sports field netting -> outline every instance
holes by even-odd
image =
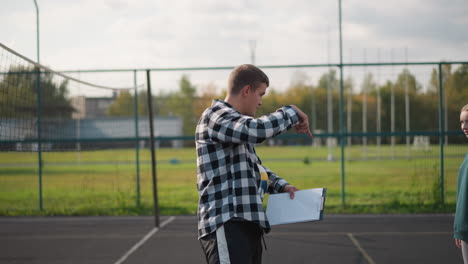
[[[117,95],[129,95],[138,89],[132,74],[120,74],[113,82],[117,84],[112,87],[90,83],[52,70],[46,67],[39,65],[2,45],[0,49],[0,140],[1,166],[0,181],[0,206],[3,214],[26,214],[37,211],[45,211],[51,214],[73,214],[80,211],[86,214],[96,214],[101,210],[109,208],[113,210],[120,206],[136,206],[140,168],[137,167],[135,149],[148,143],[148,118],[139,120],[132,116],[124,115],[108,116],[109,107]],[[110,150],[117,148],[133,148],[133,151],[122,154]],[[133,107],[133,102],[124,102],[122,107]],[[128,77],[126,81],[121,77]],[[141,142],[137,140],[141,136]]]
[[[198,197],[195,187],[196,169],[193,133],[198,117],[214,98],[224,98],[226,81],[232,67],[152,69],[94,70],[71,71],[60,73],[39,65],[2,45],[0,57],[0,215],[38,214],[91,215],[152,214],[151,163],[149,144],[149,128],[146,86],[136,85],[152,79],[159,203],[162,215],[195,214]],[[344,77],[343,101],[340,101],[339,65],[302,65],[260,66],[270,78],[270,87],[257,115],[268,113],[285,104],[295,104],[309,115],[314,138],[310,139],[291,131],[257,146],[257,151],[265,165],[301,189],[320,187],[328,187],[327,212],[449,212],[454,211],[457,171],[466,150],[466,140],[459,130],[458,117],[460,108],[468,102],[468,63],[355,63],[351,60],[343,65]],[[341,163],[341,138],[343,143],[344,164]],[[344,113],[340,117],[340,103]],[[341,132],[341,118],[345,128]],[[440,83],[443,92],[440,98]]]

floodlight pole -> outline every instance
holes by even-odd
[[[156,157],[154,139],[154,127],[153,123],[154,121],[153,117],[152,96],[151,89],[150,74],[150,70],[146,70],[147,76],[147,93],[148,93],[147,97],[149,117],[150,133],[150,141],[152,168],[153,193],[154,207],[155,223],[155,227],[159,228],[159,213],[158,200],[157,190],[156,167]]]
[[[255,65],[255,54],[256,44],[256,40],[250,40],[249,42],[250,46],[251,56],[251,64],[254,65]]]
[[[339,42],[340,62],[339,66],[340,70],[340,103],[339,107],[340,135],[341,159],[341,176],[342,202],[342,206],[345,206],[345,150],[344,152],[345,144],[345,138],[344,133],[345,135],[344,118],[344,96],[343,91],[344,87],[343,74],[343,70],[342,37],[342,15],[341,0],[339,0]]]
[[[37,138],[38,142],[37,144],[38,150],[37,148],[38,154],[38,165],[39,197],[39,208],[42,212],[43,208],[42,181],[42,171],[43,163],[42,159],[41,124],[41,103],[42,105],[41,98],[42,100],[40,81],[40,69],[38,65],[37,70],[36,82],[37,96],[37,109],[36,107],[37,115]],[[40,54],[39,21],[39,10],[38,5],[36,0],[34,0],[36,11],[36,37],[37,59],[37,63],[40,64]]]
[[[39,10],[37,2],[37,0],[34,0],[36,11],[36,38],[37,58],[37,63],[40,64],[40,50],[39,33]]]

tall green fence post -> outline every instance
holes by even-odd
[[[36,72],[36,83],[37,99],[36,110],[37,120],[36,118],[37,126],[37,141],[38,163],[38,186],[39,204],[39,208],[42,212],[43,208],[43,204],[42,181],[42,170],[43,166],[42,151],[42,128],[41,124],[42,122],[41,118],[42,96],[40,80],[40,69],[37,65]]]
[[[159,214],[158,199],[157,190],[156,167],[156,157],[154,139],[154,125],[152,99],[151,87],[150,74],[150,70],[147,70],[147,96],[149,117],[150,133],[150,143],[151,153],[152,169],[153,191],[154,208],[155,222],[155,226],[159,228]]]
[[[138,96],[137,77],[137,73],[135,69],[134,72],[134,109],[135,131],[135,136],[136,140],[135,144],[136,158],[136,206],[139,207],[140,205],[140,170],[139,149],[139,131],[138,100]]]
[[[442,63],[438,63],[439,79],[439,135],[440,157],[440,195],[441,203],[444,203],[444,141],[445,129],[443,123],[444,125],[443,104],[443,80]]]

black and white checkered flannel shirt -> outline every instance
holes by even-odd
[[[256,119],[241,114],[226,102],[219,100],[214,100],[212,106],[204,111],[198,123],[196,130],[197,170],[197,185],[199,194],[198,217],[198,234],[200,238],[214,231],[225,222],[234,217],[241,218],[257,223],[263,228],[265,233],[271,230],[262,204],[263,190],[260,183],[261,177],[257,164],[262,164],[254,149],[254,144],[260,143],[281,133],[290,128],[299,121],[298,113],[290,106],[285,106],[270,114]],[[273,193],[280,192],[288,183],[265,167],[270,182],[268,192]]]

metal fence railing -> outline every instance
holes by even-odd
[[[50,214],[134,214],[149,213],[154,201],[151,175],[157,173],[159,206],[164,214],[195,213],[197,198],[195,184],[196,170],[193,133],[198,117],[214,98],[223,98],[226,80],[232,67],[176,68],[66,71],[57,72],[36,63],[2,45],[0,53],[0,214],[27,214],[41,211]],[[264,99],[260,115],[268,113],[285,104],[295,104],[309,115],[314,138],[310,139],[288,132],[257,147],[263,162],[281,176],[303,188],[323,186],[329,188],[327,204],[339,208],[358,206],[427,206],[429,211],[438,204],[454,205],[456,192],[456,172],[464,154],[465,139],[459,130],[458,119],[460,108],[468,102],[467,75],[468,62],[434,62],[406,63],[360,63],[259,66],[270,76],[271,86]],[[152,136],[149,120],[153,120],[154,128]],[[157,150],[153,160],[149,150]],[[113,86],[102,86],[95,83],[105,83]]]

